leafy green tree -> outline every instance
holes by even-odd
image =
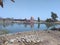
[[[57,18],[58,18],[57,14],[53,12],[51,12],[51,16],[54,21],[57,21],[56,17]]]
[[[24,20],[27,21],[26,17]]]
[[[40,18],[38,16],[38,22],[40,22]]]
[[[0,0],[0,5],[3,9],[3,4],[4,0]],[[10,1],[14,2],[16,1],[12,0]]]
[[[51,13],[51,18],[47,19],[46,18],[46,22],[52,22],[59,21],[57,19],[58,17],[56,13],[52,12]]]
[[[47,21],[45,22],[52,22],[54,21],[50,18],[45,20]]]

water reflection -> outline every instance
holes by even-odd
[[[38,23],[38,30],[40,27],[40,23]]]
[[[34,26],[34,24],[32,23],[30,25],[32,29]]]
[[[45,24],[47,28],[47,30],[52,27],[52,28],[56,28],[54,27],[58,24],[52,23],[47,23]]]
[[[24,27],[27,28],[27,24],[24,24]]]
[[[31,24],[27,24],[15,23],[9,23],[11,24],[7,23],[7,25],[5,22],[4,24],[0,24],[0,30],[2,26],[3,29],[6,29],[12,32],[13,30],[13,32],[16,31],[14,32],[22,31],[35,30],[46,30],[50,28],[51,27],[55,27],[57,25],[53,23],[39,24],[41,23],[36,24],[32,23]]]
[[[0,24],[0,27],[2,25],[4,27],[13,26],[15,23],[9,23],[11,24],[7,23],[2,23],[4,24]],[[16,24],[20,25],[24,25],[25,28],[27,28],[27,25],[28,25],[32,28],[34,28],[34,23],[29,24],[24,24],[16,23]],[[43,25],[46,25],[47,29],[53,26],[55,27],[56,24],[52,23],[47,23]],[[36,24],[38,25],[37,27],[39,30],[40,26],[40,23]]]
[[[11,24],[7,23],[3,23],[5,24],[0,24],[0,26],[6,27],[11,26],[13,26],[15,23],[9,23]],[[29,24],[24,24],[16,23],[18,25],[24,25],[25,28],[27,28],[27,25],[28,25],[32,28],[34,28],[34,23]],[[58,24],[50,23],[47,23],[43,25],[46,25],[47,29],[53,26],[54,28],[56,24],[57,25]],[[38,25],[37,27],[39,30],[40,26],[40,23],[36,24]]]
[[[32,28],[34,27],[34,24],[32,23],[30,24],[23,24],[26,29],[28,25]]]
[[[54,25],[51,23],[47,23],[45,24],[47,28],[48,30],[49,28],[50,27]]]
[[[2,25],[4,27],[13,26],[15,24],[13,23],[2,23],[4,24],[0,24],[0,27]]]

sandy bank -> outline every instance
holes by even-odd
[[[25,32],[20,32],[13,34],[8,34],[1,36],[0,37],[0,44],[3,45],[60,45],[60,32],[58,31],[54,31],[48,30],[50,31],[31,31],[27,32],[29,31]]]

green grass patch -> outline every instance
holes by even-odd
[[[4,34],[8,34],[10,32],[6,30],[0,30],[0,35]]]

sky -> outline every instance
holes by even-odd
[[[60,20],[60,0],[15,0],[15,3],[12,2],[7,0],[8,1],[4,1],[4,8],[0,7],[0,17],[7,18],[14,18],[19,19],[17,18],[21,19],[25,19],[24,18],[30,19],[31,15],[32,16],[35,18],[33,19],[37,19],[39,16],[41,20],[46,20],[47,18],[51,18],[51,12],[53,12],[57,14],[58,16],[58,20]]]

